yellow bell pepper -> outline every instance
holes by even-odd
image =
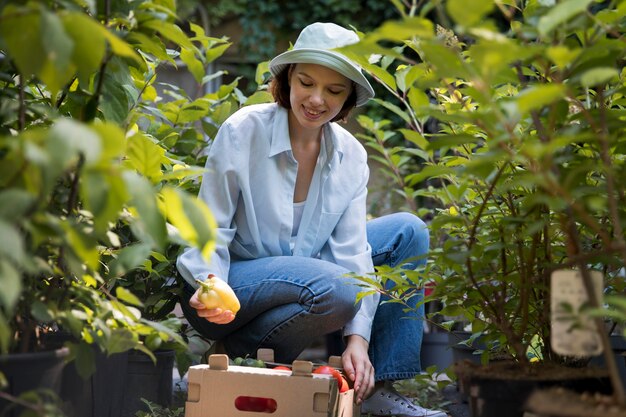
[[[231,287],[226,282],[210,273],[206,281],[196,280],[200,286],[200,291],[198,295],[199,301],[208,309],[212,309],[219,308],[223,310],[229,310],[235,315],[240,309],[240,303]]]

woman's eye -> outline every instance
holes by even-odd
[[[329,90],[330,93],[334,95],[338,95],[342,93],[344,91],[342,90]]]
[[[312,83],[307,82],[300,80],[301,85],[305,87],[309,87],[312,86]]]

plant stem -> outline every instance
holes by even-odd
[[[616,402],[621,406],[626,405],[626,397],[620,376],[607,332],[605,330],[604,320],[600,317],[594,317],[594,323],[603,348],[604,358],[611,382],[613,390],[613,396]],[[584,262],[579,262],[578,267],[582,275],[582,279],[587,296],[588,302],[591,308],[596,309],[601,308],[598,298],[599,294],[596,294],[588,267]],[[571,216],[566,212],[562,220],[565,224],[565,228],[569,242],[568,249],[573,255],[580,253],[579,235]]]
[[[18,73],[19,81],[19,87],[18,91],[19,97],[18,124],[18,130],[23,131],[25,127],[26,123],[25,117],[26,109],[25,103],[24,84],[25,83],[22,75]]]

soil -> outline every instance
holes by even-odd
[[[626,417],[626,407],[616,405],[613,398],[607,395],[584,393],[577,393],[561,388],[552,388],[534,392],[529,398],[527,404],[529,410],[541,417]]]
[[[492,362],[487,365],[480,365],[466,361],[455,364],[455,368],[460,371],[469,373],[473,377],[494,379],[523,380],[561,381],[565,380],[583,378],[587,379],[596,378],[601,379],[608,378],[608,372],[606,369],[593,367],[568,367],[556,364],[540,362],[532,363],[527,367],[522,367],[519,363],[511,361],[500,361]]]

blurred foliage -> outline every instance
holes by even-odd
[[[391,2],[376,0],[322,0],[317,2],[303,1],[265,0],[252,2],[241,0],[205,0],[201,1],[185,0],[180,3],[188,18],[198,22],[205,22],[212,27],[222,22],[227,18],[237,18],[242,30],[242,40],[239,48],[247,54],[243,58],[249,62],[260,62],[271,58],[281,51],[277,49],[279,42],[284,39],[291,39],[307,25],[314,22],[331,22],[348,27],[352,26],[363,32],[373,29],[387,19],[398,17],[398,12]]]
[[[544,348],[540,356],[547,360],[562,361],[550,348],[549,286],[552,270],[577,267],[585,278],[590,269],[600,269],[606,276],[608,290],[623,294],[623,269],[626,262],[626,193],[622,178],[626,178],[624,47],[626,12],[625,2],[596,3],[589,0],[565,0],[560,2],[479,0],[470,7],[462,0],[451,0],[444,3],[432,2],[439,24],[420,11],[406,11],[401,20],[388,21],[365,35],[360,44],[343,48],[390,93],[391,98],[374,99],[386,113],[402,120],[400,127],[388,117],[361,115],[358,121],[367,132],[359,136],[374,150],[373,158],[386,168],[389,188],[399,195],[407,209],[430,218],[432,248],[427,266],[418,273],[379,269],[376,277],[361,277],[364,283],[390,295],[394,302],[403,303],[428,281],[435,286],[431,300],[439,300],[445,306],[439,314],[466,319],[475,336],[483,335],[488,343],[496,343],[521,364],[527,365],[529,348]],[[423,198],[433,205],[416,205]]]

